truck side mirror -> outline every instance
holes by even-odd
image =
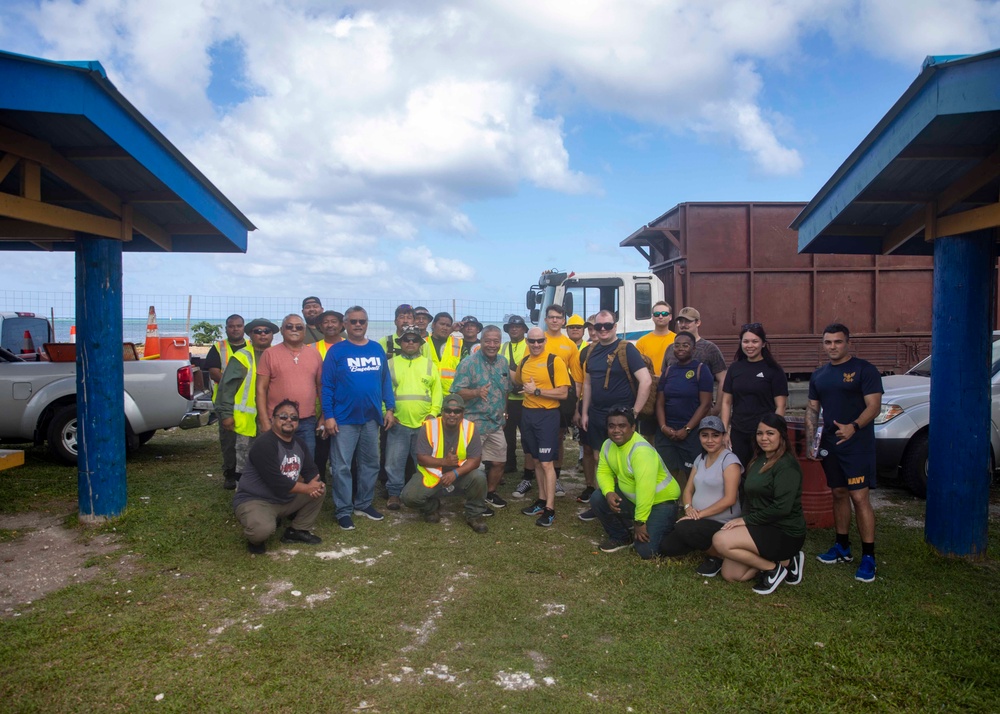
[[[530,322],[534,324],[538,323],[540,315],[540,310],[536,307],[531,307],[530,310]]]
[[[567,319],[574,314],[574,298],[572,293],[568,292],[564,295],[563,305]]]
[[[529,289],[526,294],[525,303],[526,309],[530,311],[534,309],[536,305],[536,294],[534,290]]]

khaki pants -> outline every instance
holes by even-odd
[[[250,543],[257,544],[264,542],[275,532],[277,518],[295,514],[291,527],[297,530],[311,531],[323,505],[323,498],[313,498],[305,494],[296,494],[291,502],[284,504],[276,504],[261,500],[243,501],[235,510],[235,514],[243,527],[245,536]]]
[[[419,511],[425,516],[438,510],[440,506],[440,497],[448,494],[440,484],[429,488],[424,485],[422,474],[418,471],[403,488],[401,495],[401,499],[404,504]],[[485,503],[485,498],[487,487],[485,474],[482,470],[476,469],[454,481],[455,492],[464,494],[466,498],[465,509],[465,515],[467,519],[483,515],[487,510]]]

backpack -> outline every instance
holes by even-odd
[[[561,419],[566,423],[571,421],[577,410],[577,395],[575,385],[571,378],[568,390],[567,397],[559,401],[559,411]],[[546,363],[551,385],[555,389],[554,378],[554,361],[557,357],[553,354],[549,352]],[[522,370],[524,365],[531,356],[527,355],[521,361],[518,368],[519,374]]]
[[[607,389],[610,377],[612,361],[617,358],[628,380],[633,396],[637,395],[638,386],[637,381],[628,366],[627,349],[630,344],[624,340],[620,340],[614,351],[608,355],[608,368],[605,373],[604,388]],[[650,417],[654,415],[657,396],[656,385],[651,383],[650,389],[645,403],[637,415],[641,417]],[[651,379],[654,373],[652,360],[646,355],[639,353],[649,371]],[[587,359],[588,363],[590,356],[588,353]],[[586,363],[584,369],[586,375]]]

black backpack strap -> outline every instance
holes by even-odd
[[[552,389],[556,388],[554,381],[554,365],[555,355],[549,352],[547,360],[547,367],[550,379],[550,384]]]

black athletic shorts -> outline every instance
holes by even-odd
[[[747,525],[748,530],[757,548],[759,555],[767,560],[777,562],[794,557],[801,550],[805,540],[805,536],[790,536],[775,526],[769,525]]]
[[[869,453],[839,453],[834,449],[830,449],[830,453],[821,461],[826,478],[828,488],[845,488],[852,490],[876,487],[876,459],[874,449]]]

